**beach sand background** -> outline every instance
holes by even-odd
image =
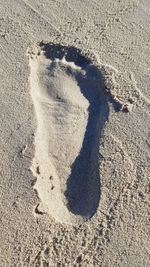
[[[57,266],[113,267],[148,267],[150,263],[149,253],[150,249],[149,197],[150,175],[150,89],[150,2],[134,0],[97,1],[45,0],[41,1],[29,0],[0,0],[0,126],[0,229],[0,267],[33,266],[53,267]],[[71,78],[67,76],[64,66],[61,75],[56,67],[56,79],[51,78],[50,83],[60,89],[63,81],[65,89],[69,85],[72,91],[66,98],[69,103],[75,103],[77,98],[79,106],[84,109],[75,120],[79,122],[77,137],[77,143],[73,144],[74,138],[66,137],[67,130],[72,131],[74,116],[79,113],[68,107],[67,114],[71,111],[71,116],[66,120],[64,115],[65,125],[64,129],[58,127],[61,134],[57,136],[50,130],[55,128],[56,124],[51,117],[51,112],[47,107],[41,112],[35,97],[36,85],[38,91],[38,78],[44,89],[47,85],[46,60],[39,52],[40,48],[39,42],[64,45],[66,47],[72,46],[80,49],[84,56],[91,59],[97,71],[99,70],[103,75],[105,93],[101,95],[106,112],[108,106],[109,111],[105,122],[99,134],[99,149],[92,146],[92,158],[99,151],[97,157],[99,161],[98,175],[100,183],[93,185],[89,177],[88,184],[89,191],[98,196],[85,203],[83,198],[83,204],[70,212],[65,199],[60,204],[59,199],[63,198],[67,182],[68,168],[63,171],[60,167],[66,167],[64,158],[59,155],[58,166],[55,166],[65,178],[61,180],[62,186],[59,190],[59,178],[51,185],[51,180],[45,183],[45,177],[37,178],[41,171],[41,166],[46,171],[52,168],[48,161],[42,158],[41,149],[43,143],[50,146],[49,155],[58,154],[59,151],[69,153],[67,149],[71,147],[71,162],[73,162],[80,152],[86,127],[88,102],[85,98],[72,73],[75,65],[71,65]],[[58,146],[56,150],[51,144],[55,135]],[[47,196],[47,189],[52,186],[53,195]],[[82,191],[78,185],[76,192],[82,199]],[[83,84],[88,88],[89,79],[87,74],[87,79]],[[92,176],[96,168],[93,159],[92,168]],[[35,159],[39,158],[40,165],[36,166]],[[60,197],[55,197],[55,186]],[[38,118],[45,122],[44,127],[39,122]],[[58,67],[62,64],[58,61]],[[95,136],[98,138],[98,130]]]

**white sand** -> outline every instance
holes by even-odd
[[[149,89],[150,81],[149,71],[150,67],[149,45],[150,33],[150,1],[127,0],[105,1],[68,1],[0,0],[0,7],[0,120],[1,124],[0,135],[0,199],[1,207],[0,230],[0,267],[27,266],[62,266],[81,266],[90,267],[94,266],[146,267],[150,266],[149,255],[150,247],[149,238],[150,234],[149,217],[150,151],[150,113],[150,93]],[[44,40],[43,45],[39,43]]]

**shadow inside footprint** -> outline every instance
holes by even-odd
[[[88,218],[92,216],[96,211],[99,204],[100,196],[100,191],[99,156],[100,151],[99,150],[100,144],[101,132],[105,123],[108,118],[108,112],[109,114],[108,105],[104,93],[104,89],[103,80],[100,72],[94,67],[90,66],[87,70],[86,78],[81,77],[83,76],[76,77],[79,86],[81,91],[85,98],[89,101],[88,116],[88,121],[81,150],[80,153],[73,164],[71,168],[71,174],[68,179],[67,186],[67,190],[65,194],[68,201],[68,206],[70,210],[74,213]]]
[[[75,77],[78,85],[84,97],[88,100],[89,104],[88,113],[88,119],[87,126],[85,131],[84,138],[80,152],[71,167],[71,173],[67,181],[67,185],[66,189],[65,196],[67,200],[68,209],[74,214],[79,215],[83,217],[88,218],[92,217],[96,211],[99,204],[100,198],[100,179],[99,166],[100,162],[99,158],[100,153],[99,149],[100,145],[100,141],[104,125],[108,118],[109,113],[109,109],[105,93],[104,82],[103,76],[99,70],[92,64],[91,60],[83,56],[80,51],[73,47],[65,47],[58,45],[45,44],[41,43],[41,47],[44,47],[45,55],[48,58],[53,59],[57,58],[62,59],[64,56],[68,62],[73,62],[84,70],[86,74],[84,76],[80,73],[76,73]]]

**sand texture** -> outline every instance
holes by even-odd
[[[40,1],[30,0],[0,0],[0,125],[0,201],[1,205],[0,230],[0,267],[139,267],[150,267],[150,118],[150,48],[150,1],[128,0],[102,1],[76,0],[49,0]]]

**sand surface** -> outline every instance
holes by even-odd
[[[103,1],[99,0],[49,0],[40,1],[30,0],[0,0],[0,126],[0,214],[0,267],[71,267],[75,266],[92,267],[146,267],[150,266],[150,158],[150,1],[128,0]]]

